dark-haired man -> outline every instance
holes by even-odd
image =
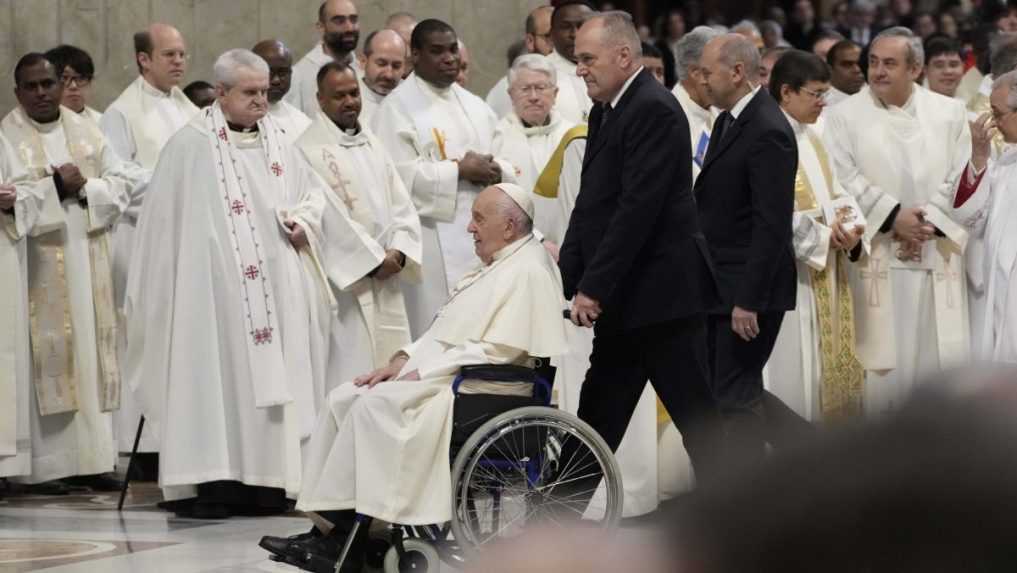
[[[196,80],[184,87],[182,91],[194,105],[201,109],[211,106],[214,102],[216,97],[214,86],[206,81],[200,80]]]
[[[135,163],[148,170],[154,169],[162,149],[171,136],[199,112],[178,87],[187,71],[188,55],[184,39],[177,29],[167,24],[155,23],[134,35],[134,50],[140,74],[104,112],[100,125],[112,148],[119,157]],[[135,188],[129,207],[119,220],[113,239],[114,258],[113,262],[114,294],[118,309],[122,308],[133,246],[136,223],[141,209],[146,185]],[[116,416],[118,447],[121,452],[131,451],[136,428],[141,414],[131,392],[123,392],[122,406]],[[142,437],[138,451],[145,453],[158,452],[158,429],[149,425]],[[121,361],[126,351],[126,341],[121,339]],[[146,467],[152,458],[148,457],[142,467]],[[126,331],[121,324],[120,335]]]
[[[319,7],[316,26],[322,40],[293,67],[293,87],[286,96],[285,100],[309,116],[317,113],[318,105],[316,96],[317,86],[316,76],[321,66],[333,60],[347,63],[360,73],[359,64],[353,56],[359,42],[360,25],[357,7],[352,0],[325,0]]]
[[[508,48],[507,68],[511,68],[516,57],[525,53],[529,54],[536,53],[546,56],[550,54],[553,48],[550,40],[551,18],[554,7],[546,5],[537,7],[529,13],[525,21],[525,39],[519,44],[514,44]],[[491,89],[486,96],[485,101],[500,119],[512,112],[513,108],[512,100],[509,94],[509,83],[507,73]]]
[[[289,142],[294,142],[312,122],[309,116],[284,100],[284,96],[290,91],[292,72],[292,56],[290,50],[279,40],[272,39],[262,41],[255,45],[252,51],[266,61],[269,66],[270,74],[270,82],[267,96],[269,105],[267,116],[273,119]]]
[[[472,242],[462,232],[470,217],[470,206],[479,190],[492,183],[515,180],[514,170],[508,162],[497,160],[490,154],[497,118],[483,101],[455,83],[460,68],[458,39],[453,28],[441,20],[427,19],[416,26],[410,39],[416,71],[387,97],[372,119],[372,129],[392,156],[417,208],[423,229],[423,283],[409,286],[407,293],[411,330],[416,337],[422,333],[448,295],[449,289],[475,264]]]
[[[865,85],[865,78],[860,63],[862,51],[860,46],[850,40],[842,40],[833,45],[828,52],[825,59],[831,70],[831,88],[826,100],[826,105],[831,106],[844,100],[856,93]]]
[[[798,153],[796,183],[792,243],[798,275],[797,308],[787,312],[768,364],[770,390],[803,418],[816,421],[860,414],[864,372],[854,353],[854,330],[851,292],[844,272],[838,272],[838,265],[847,263],[849,253],[857,247],[864,231],[864,218],[855,200],[844,192],[833,175],[833,167],[815,125],[820,118],[830,86],[830,72],[826,63],[814,54],[794,49],[784,54],[771,71],[769,92],[779,104],[795,134]],[[832,335],[822,339],[821,333]]]
[[[120,483],[111,477],[117,454],[113,441],[111,412],[120,407],[121,372],[117,354],[117,316],[113,293],[110,230],[128,206],[133,188],[148,174],[121,161],[94,122],[60,105],[63,87],[53,64],[42,54],[29,53],[15,65],[15,92],[19,105],[0,122],[0,129],[20,156],[45,203],[27,238],[29,267],[28,300],[33,315],[30,324],[33,361],[32,379],[35,390],[31,397],[31,473],[22,480],[32,484],[78,476],[90,476],[82,483],[100,490],[116,489]]]
[[[53,63],[59,77],[64,85],[62,105],[77,113],[82,114],[98,126],[102,116],[100,112],[88,106],[88,99],[91,92],[91,82],[94,76],[94,64],[91,57],[86,51],[71,45],[61,45],[46,52],[46,57]]]
[[[926,62],[925,77],[925,86],[932,91],[952,98],[956,98],[957,89],[964,74],[964,62],[961,56],[961,46],[957,40],[944,36],[932,36],[926,40],[925,47]]]
[[[555,109],[566,120],[573,123],[586,123],[593,104],[587,92],[585,81],[577,76],[577,59],[575,53],[575,42],[579,27],[594,11],[589,2],[578,0],[569,0],[557,3],[551,18],[551,39],[555,49],[549,56],[558,73],[559,89]]]

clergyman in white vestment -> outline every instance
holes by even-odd
[[[321,66],[333,60],[347,62],[359,72],[360,66],[353,54],[359,42],[359,17],[357,9],[352,0],[325,0],[320,5],[316,25],[321,39],[293,68],[292,86],[285,97],[286,101],[310,117],[317,113],[318,107],[316,95],[317,85],[317,74]]]
[[[43,187],[34,184],[15,151],[6,138],[0,132],[0,224],[4,228],[0,233],[0,315],[13,318],[14,328],[0,329],[0,477],[30,474],[31,470],[30,410],[29,394],[32,390],[30,366],[31,356],[29,336],[28,263],[25,238],[39,216]]]
[[[797,282],[796,308],[786,314],[767,366],[766,388],[804,419],[812,422],[861,415],[864,371],[855,354],[853,303],[845,265],[861,256],[866,246],[861,240],[865,229],[865,220],[856,200],[844,192],[837,180],[831,160],[821,139],[822,119],[826,95],[831,88],[829,67],[815,54],[795,50],[781,57],[772,70],[769,91],[779,103],[795,134],[798,152],[792,244],[796,262]]]
[[[516,58],[524,54],[536,54],[547,56],[551,54],[553,47],[550,39],[551,23],[551,18],[554,8],[548,4],[533,9],[528,15],[525,21],[525,36],[522,46],[525,51],[521,53],[511,47],[508,52],[508,67],[511,68]],[[509,76],[505,75],[488,92],[485,101],[499,119],[506,117],[513,109],[512,100],[508,92],[509,88]]]
[[[1017,106],[1013,105],[1017,92],[1017,71],[1012,71],[995,79],[990,97],[990,112],[979,116],[972,125],[972,157],[962,176],[955,200],[955,215],[973,235],[983,241],[985,249],[981,267],[973,270],[985,286],[986,310],[978,345],[974,349],[977,357],[986,360],[1011,363],[1017,362],[1017,282],[1014,278],[1014,264],[1017,259],[1017,232],[1013,220],[1016,206],[1014,194],[1017,183],[1017,127]],[[1005,145],[997,157],[992,152],[994,130],[1002,135]]]
[[[709,92],[704,88],[702,81],[702,72],[699,64],[705,44],[721,33],[708,26],[698,26],[686,34],[678,41],[675,49],[678,55],[676,63],[676,73],[679,79],[672,91],[686,115],[689,125],[692,154],[692,175],[694,184],[701,170],[709,144],[714,122],[719,113],[711,104]]]
[[[577,76],[577,66],[575,52],[575,39],[577,31],[584,21],[593,11],[587,4],[571,3],[555,8],[551,21],[551,40],[555,48],[548,57],[557,70],[559,91],[556,99],[555,110],[567,121],[574,123],[586,123],[593,103],[588,94],[584,80]]]
[[[964,106],[955,100],[931,92],[914,83],[922,67],[921,43],[905,28],[892,28],[878,35],[870,50],[869,87],[829,110],[824,138],[840,185],[858,202],[868,223],[864,238],[871,243],[871,253],[854,265],[848,265],[855,310],[857,355],[866,371],[863,405],[866,414],[878,413],[901,404],[920,377],[967,361],[970,348],[963,255],[968,233],[950,218],[954,188],[970,156],[970,136]]]
[[[371,128],[393,158],[421,218],[423,244],[422,283],[418,286],[410,285],[406,290],[411,332],[417,337],[426,329],[437,309],[448,296],[449,288],[471,269],[475,259],[472,242],[462,231],[468,223],[473,199],[484,186],[498,181],[515,182],[515,173],[510,164],[490,155],[497,120],[484,102],[454,82],[459,70],[458,40],[450,25],[430,18],[418,24],[413,33],[420,45],[412,46],[416,70],[387,97],[373,119]]]
[[[532,365],[532,358],[556,356],[566,351],[560,276],[554,261],[531,232],[533,208],[529,193],[512,184],[499,184],[480,192],[472,208],[475,214],[469,226],[481,263],[459,282],[424,335],[394,355],[387,366],[337,387],[330,395],[311,440],[298,509],[323,512],[334,525],[332,552],[337,552],[354,512],[401,524],[444,523],[451,518],[451,478],[449,453],[454,399],[451,383],[462,366],[478,364]],[[264,540],[262,546],[274,551]]]
[[[361,102],[360,123],[363,127],[370,125],[374,114],[383,101],[401,82],[406,65],[408,47],[399,34],[392,30],[377,30],[366,37],[360,60],[363,70],[361,81]]]
[[[175,28],[164,24],[155,24],[135,35],[135,50],[140,74],[105,111],[99,125],[117,156],[149,170],[154,169],[162,149],[171,136],[187,123],[199,111],[178,87],[187,70],[188,56],[183,38]],[[113,234],[113,251],[114,295],[121,321],[131,257],[136,241],[135,232],[147,185],[140,185],[134,192],[128,209],[120,219]],[[118,450],[122,452],[131,451],[141,412],[129,387],[123,391],[121,409],[113,416]],[[157,428],[150,424],[145,430],[138,448],[139,452],[157,452]],[[122,362],[126,353],[126,328],[121,323],[119,356]]]
[[[294,143],[309,125],[311,121],[307,115],[283,99],[291,87],[291,79],[293,71],[292,55],[290,51],[280,40],[265,40],[255,45],[252,51],[264,59],[269,66],[270,72],[270,85],[268,95],[269,107],[268,114],[282,132],[288,143]]]
[[[323,265],[337,299],[338,315],[332,327],[327,389],[356,375],[384,365],[397,350],[412,341],[401,283],[420,281],[421,235],[419,218],[393,162],[379,141],[358,121],[360,88],[354,71],[344,64],[333,62],[325,65],[319,86],[319,100],[322,110],[297,144],[308,161],[331,189],[326,195],[328,203],[343,219],[335,230],[328,214],[323,222]],[[346,232],[349,225],[356,229],[356,233]],[[346,224],[347,217],[353,220],[352,225]]]
[[[51,63],[39,54],[28,54],[18,62],[16,78],[19,105],[0,122],[0,126],[44,198],[44,204],[26,239],[28,262],[28,301],[34,315],[30,323],[33,364],[31,371],[34,391],[30,396],[32,455],[30,475],[17,479],[33,484],[73,476],[94,476],[112,471],[116,462],[111,413],[120,406],[121,372],[116,353],[117,323],[113,294],[110,230],[127,207],[133,189],[146,174],[119,159],[93,121],[59,105],[62,86]]]
[[[309,435],[324,388],[328,325],[320,322],[331,302],[318,256],[326,188],[295,146],[289,145],[267,113],[268,65],[249,50],[235,49],[221,55],[215,65],[218,99],[170,139],[160,158],[139,225],[138,262],[131,270],[125,307],[131,343],[126,368],[148,418],[161,426],[159,482],[167,501],[194,497],[196,485],[222,480],[282,490],[295,498],[300,484],[301,440]]]

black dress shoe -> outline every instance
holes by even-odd
[[[315,573],[334,573],[341,549],[345,541],[341,536],[330,534],[299,542],[289,542],[284,547],[274,546],[282,551],[277,553],[263,544],[259,544],[275,553],[270,559],[298,567],[303,570]],[[343,566],[339,569],[340,573],[360,573],[364,564],[364,556],[362,548],[358,551],[354,547],[350,552]]]
[[[296,543],[302,543],[321,536],[321,532],[314,526],[307,532],[287,537],[263,536],[259,542],[259,546],[275,555],[284,555],[291,544]]]
[[[111,473],[98,474],[85,476],[75,476],[67,478],[64,481],[73,486],[85,487],[93,491],[100,492],[117,492],[121,490],[124,482]]]
[[[229,519],[233,514],[228,505],[220,503],[203,501],[199,500],[193,506],[190,517],[197,519],[207,519],[211,520],[220,519]]]

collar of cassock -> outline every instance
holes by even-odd
[[[142,91],[147,94],[153,97],[162,98],[169,98],[171,94],[160,90],[154,86],[149,83],[144,77],[142,77],[141,86]]]
[[[41,133],[49,133],[57,129],[62,126],[61,117],[58,115],[56,119],[47,123],[41,123],[34,120],[25,113],[24,116],[33,127],[34,128]]]
[[[258,122],[249,127],[244,127],[234,123],[227,121],[227,126],[229,130],[234,132],[241,133],[256,133],[259,131]]]
[[[560,122],[560,118],[556,112],[552,110],[545,125],[528,125],[513,112],[510,116],[510,121],[516,123],[527,137],[531,136],[546,135],[550,133],[557,128]]]

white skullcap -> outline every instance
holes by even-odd
[[[531,194],[518,185],[511,183],[503,183],[496,183],[494,186],[501,190],[515,202],[532,221],[534,219],[535,209],[534,203],[531,197]]]

